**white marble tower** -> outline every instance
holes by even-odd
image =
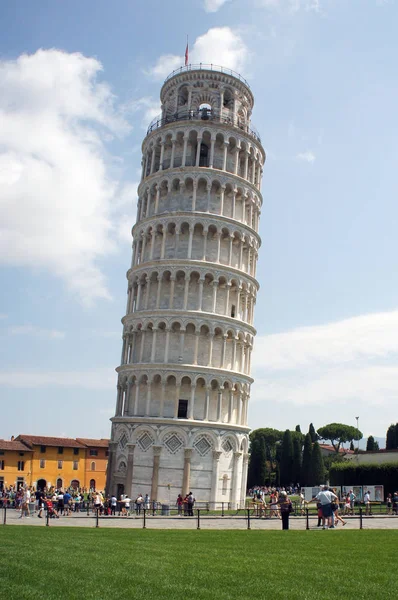
[[[118,375],[116,412],[113,418],[107,484],[108,492],[125,493],[134,498],[141,492],[160,502],[174,502],[177,495],[192,490],[197,501],[242,503],[245,497],[248,459],[248,436],[247,415],[251,384],[250,369],[254,335],[253,318],[258,284],[255,278],[260,240],[258,230],[262,200],[260,189],[265,154],[258,135],[250,124],[254,99],[248,84],[241,76],[227,69],[210,65],[191,65],[172,72],[161,88],[162,113],[150,126],[142,145],[142,170],[136,223],[133,228],[133,253],[131,267],[127,273],[128,291],[126,314],[123,318],[123,346]]]

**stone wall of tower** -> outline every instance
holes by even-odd
[[[258,284],[255,278],[260,240],[258,230],[262,200],[260,190],[264,152],[258,136],[250,126],[253,98],[247,84],[239,76],[212,71],[184,69],[166,81],[161,91],[162,115],[149,129],[143,144],[142,177],[138,192],[137,221],[132,230],[133,250],[131,266],[127,274],[128,286],[126,313],[123,319],[123,344],[118,376],[116,411],[113,418],[108,484],[108,491],[123,491],[134,497],[143,492],[160,502],[175,501],[175,495],[192,490],[199,501],[242,503],[246,492],[248,437],[247,417],[251,378],[251,357],[255,332],[253,323]]]

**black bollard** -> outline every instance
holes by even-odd
[[[363,529],[363,517],[362,508],[361,506],[359,510],[360,518],[360,529]]]
[[[46,519],[46,526],[49,526],[49,510],[47,506]]]
[[[87,501],[87,516],[89,516],[89,501]]]
[[[145,530],[146,526],[146,510],[144,507],[143,512],[143,527]]]
[[[222,502],[222,511],[221,516],[224,517],[224,502]]]
[[[197,509],[197,529],[200,530],[200,509]]]
[[[99,510],[97,507],[96,512],[96,528],[100,527],[99,526]]]
[[[6,525],[6,513],[7,507],[7,503],[5,500],[4,507],[4,514],[3,525]]]
[[[249,530],[251,529],[250,522],[250,509],[247,509],[247,529]]]
[[[309,510],[310,509],[306,508],[306,530],[309,530],[310,529],[309,524]]]

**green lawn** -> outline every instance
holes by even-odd
[[[1,596],[6,600],[76,600],[133,600],[165,600],[284,599],[332,600],[336,598],[353,599],[387,599],[397,597],[398,578],[395,566],[398,540],[398,531],[331,531],[170,531],[85,529],[81,528],[0,526],[0,570]]]

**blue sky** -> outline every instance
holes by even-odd
[[[264,200],[260,231],[263,242],[257,274],[261,287],[256,309],[257,338],[249,422],[252,427],[269,426],[282,429],[340,421],[355,425],[356,415],[364,435],[384,436],[388,424],[397,421],[398,382],[397,177],[398,86],[396,77],[398,4],[393,0],[209,0],[140,3],[126,0],[46,1],[37,2],[3,2],[0,11],[0,392],[2,411],[0,438],[21,433],[78,436],[108,436],[115,403],[116,368],[121,355],[121,319],[126,306],[126,271],[130,263],[129,231],[135,219],[136,191],[141,162],[140,147],[147,123],[159,112],[159,89],[168,73],[183,63],[186,34],[190,34],[190,61],[218,63],[239,71],[249,80],[256,98],[252,124],[260,131],[267,154],[262,191]]]

